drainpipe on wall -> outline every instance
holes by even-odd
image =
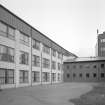
[[[31,87],[32,85],[32,27],[31,30],[31,75],[30,73],[31,79]]]
[[[51,85],[52,85],[52,49],[51,49]],[[52,48],[52,47],[51,47]]]
[[[41,50],[41,86],[42,84],[42,48]]]

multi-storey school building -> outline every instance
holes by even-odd
[[[40,32],[24,21],[18,17],[1,5],[0,6],[0,87],[3,88],[19,87],[26,86],[31,86],[37,84],[42,84],[55,83],[62,82],[62,77],[63,73],[62,68],[63,60],[64,60],[68,57],[76,57],[75,55],[69,52],[47,37]]]
[[[84,58],[77,58],[70,60],[72,59],[69,59],[65,61],[64,62],[64,69],[63,78],[64,82],[104,82],[105,80],[105,57],[86,57]]]

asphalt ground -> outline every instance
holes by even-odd
[[[70,98],[71,99],[79,97],[84,94],[92,90],[94,83],[61,83],[61,84],[45,85],[38,85],[31,87],[26,87],[16,88],[6,89],[2,91],[0,91],[0,105],[74,105],[74,104],[70,102]]]

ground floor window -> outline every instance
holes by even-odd
[[[68,72],[67,77],[68,78],[70,78],[70,74]]]
[[[103,73],[101,73],[101,78],[104,78],[105,76],[105,74]]]
[[[10,69],[1,69],[0,67],[0,84],[14,84],[14,70]]]
[[[74,79],[76,76],[76,74],[74,72],[73,75]]]
[[[89,78],[89,73],[86,73],[86,77]]]
[[[56,73],[52,73],[52,80],[53,82],[56,81]]]
[[[50,80],[50,74],[47,72],[43,72],[42,74],[43,82],[49,82]]]
[[[97,74],[95,73],[93,73],[93,77],[96,78],[97,76]]]
[[[32,71],[32,82],[39,82],[40,80],[40,72],[36,71]]]
[[[24,70],[20,70],[20,83],[28,83],[28,71]]]
[[[82,73],[80,73],[79,76],[80,77],[82,78]]]

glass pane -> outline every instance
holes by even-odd
[[[20,71],[20,77],[23,77],[23,71]]]
[[[14,70],[7,70],[8,72],[8,77],[14,77]]]
[[[0,53],[7,53],[7,48],[5,46],[1,45],[0,46]]]
[[[15,35],[15,30],[13,28],[9,27],[8,28],[8,34],[12,36],[13,38]]]
[[[0,70],[0,77],[5,77],[5,70],[1,69]]]
[[[8,82],[9,84],[13,84],[14,82],[14,78],[8,78]]]
[[[1,78],[0,76],[0,84],[5,84],[5,78]]]
[[[6,34],[7,30],[7,26],[4,24],[0,22],[0,31],[5,32]]]

